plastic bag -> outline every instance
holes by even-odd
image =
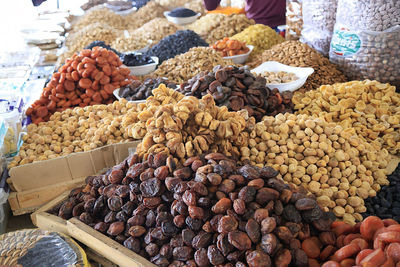
[[[364,0],[360,1],[348,0],[338,0],[337,12],[337,16],[336,20],[338,25],[341,27],[346,27],[355,30],[384,31],[397,25],[400,25],[400,0]]]
[[[286,25],[287,25],[285,37],[288,40],[297,40],[300,38],[301,32],[303,26],[302,9],[302,0],[287,0],[286,3]]]
[[[365,0],[361,1],[345,0],[338,0],[336,23],[329,54],[331,61],[339,66],[340,69],[351,79],[357,79],[361,80],[366,79],[377,80],[381,82],[387,82],[396,86],[400,86],[400,9],[400,1],[396,0]]]
[[[38,229],[26,229],[23,230],[7,233],[0,236],[0,264],[6,264],[12,266],[19,264],[25,267],[33,267],[40,266],[44,267],[57,266],[61,267],[80,266],[85,267],[89,266],[86,255],[80,246],[70,238],[62,234],[55,232],[51,232]]]
[[[349,29],[336,26],[331,43],[330,55],[330,61],[338,65],[338,66],[348,78],[356,80],[363,80],[365,79],[376,80],[383,83],[389,83],[396,86],[400,86],[400,32],[400,26],[396,26],[384,31],[379,32],[373,31],[356,31]]]
[[[303,0],[302,6],[303,22],[303,27],[301,33],[301,38],[300,40],[316,50],[326,56],[329,54],[329,49],[335,23],[337,3],[337,0]]]

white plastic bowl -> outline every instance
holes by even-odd
[[[149,64],[140,66],[127,66],[130,70],[130,74],[133,75],[138,76],[142,76],[150,73],[154,71],[159,62],[159,61],[158,57],[151,57],[154,62],[154,63]]]
[[[166,11],[165,10],[164,15],[167,19],[167,20],[171,22],[179,25],[183,25],[188,24],[194,22],[200,15],[201,17],[201,13],[197,13],[196,15],[189,17],[175,17],[169,16],[170,11]]]
[[[268,61],[250,71],[257,74],[262,74],[267,71],[270,72],[277,72],[282,71],[294,73],[298,78],[297,80],[288,83],[276,84],[266,84],[267,87],[271,89],[278,88],[279,92],[290,91],[294,91],[298,89],[303,86],[307,79],[314,71],[314,69],[310,67],[303,68],[301,67],[294,67],[282,64],[278,62],[274,61]]]
[[[252,51],[254,48],[254,46],[252,45],[246,45],[249,49],[249,50],[246,54],[242,54],[233,56],[223,57],[223,59],[230,60],[231,60],[236,64],[244,64]]]
[[[123,98],[119,96],[119,92],[120,88],[119,88],[113,91],[114,96],[118,99],[116,100],[120,100]],[[142,103],[146,102],[145,98],[144,100],[132,100],[128,102],[137,103]]]

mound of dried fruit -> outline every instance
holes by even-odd
[[[247,47],[245,42],[241,42],[236,40],[228,39],[230,38],[226,37],[225,38],[214,43],[211,47],[215,50],[219,52],[220,52],[223,57],[232,56],[243,54],[246,54],[249,50],[249,48]]]
[[[374,216],[370,216],[354,226],[351,226],[342,222],[334,222],[332,225],[332,230],[337,237],[336,244],[339,249],[333,255],[328,262],[324,263],[322,267],[363,266],[396,266],[400,259],[400,225],[395,220],[389,219],[382,220]]]
[[[123,66],[119,57],[113,52],[101,47],[94,47],[92,50],[86,49],[66,60],[64,65],[53,75],[50,81],[43,90],[40,99],[34,102],[31,107],[27,109],[26,114],[31,117],[33,123],[38,123],[49,120],[51,114],[57,111],[62,111],[68,108],[79,106],[84,107],[88,105],[92,105],[112,102],[114,100],[113,91],[118,87],[129,84],[132,80],[129,69]]]
[[[274,117],[264,117],[262,121],[254,125],[249,124],[246,131],[241,133],[240,138],[243,142],[240,147],[242,163],[247,160],[254,164],[271,166],[280,172],[279,177],[290,183],[303,186],[317,197],[317,202],[326,210],[332,210],[336,216],[349,223],[362,220],[361,213],[365,212],[364,199],[375,196],[382,186],[390,184],[386,177],[386,167],[388,163],[388,151],[384,149],[379,149],[361,139],[352,128],[344,128],[336,123],[327,121],[317,116],[287,114],[279,114]]]
[[[288,65],[296,67],[310,67],[314,68],[314,73],[309,76],[305,84],[298,91],[304,91],[316,89],[322,85],[346,82],[347,80],[345,76],[339,71],[335,65],[329,62],[329,59],[324,57],[318,52],[307,45],[297,41],[286,41],[272,47],[271,49],[264,51],[262,55],[253,59],[253,61],[248,63],[251,66],[257,66],[263,62],[268,61],[276,61]]]
[[[165,61],[160,65],[155,72],[150,75],[156,77],[165,77],[172,81],[176,83],[181,83],[191,78],[202,71],[211,70],[218,65],[224,65],[233,64],[232,60],[224,60],[219,53],[212,49],[208,47],[193,47],[187,52]]]
[[[373,145],[378,149],[382,147],[386,149],[391,153],[395,155],[400,151],[400,94],[396,92],[396,88],[389,84],[385,84],[374,81],[367,80],[363,81],[353,81],[346,83],[322,86],[316,90],[304,93],[296,92],[293,98],[293,103],[300,114],[316,115],[324,118],[329,122],[336,122],[344,128],[356,133],[363,139]]]
[[[234,66],[223,67],[219,65],[213,68],[213,71],[200,73],[185,83],[182,83],[178,91],[188,96],[195,96],[199,98],[207,94],[211,94],[218,106],[227,106],[230,111],[238,111],[242,109],[246,109],[249,116],[254,116],[259,122],[263,116],[268,115],[274,116],[279,113],[292,112],[293,104],[290,102],[293,95],[289,90],[280,94],[277,89],[271,91],[266,85],[266,79],[260,76],[256,77],[252,74],[247,66],[238,68]]]
[[[84,188],[71,191],[69,199],[59,207],[50,211],[65,219],[76,217],[159,266],[179,265],[196,266],[220,265],[235,266],[286,266],[290,264],[297,266],[307,266],[313,262],[323,261],[335,251],[335,236],[330,230],[330,226],[335,217],[330,213],[323,212],[315,200],[275,178],[277,172],[270,167],[260,168],[249,165],[240,166],[222,154],[214,153],[189,158],[181,165],[169,155],[162,153],[149,155],[147,160],[141,161],[137,153],[102,175],[88,177]]]

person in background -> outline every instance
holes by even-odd
[[[263,24],[275,29],[277,26],[286,24],[285,12],[286,10],[286,0],[246,0],[245,10],[246,14],[249,19],[253,19],[258,24]],[[219,5],[222,0],[204,0],[205,8],[209,11],[216,9]]]

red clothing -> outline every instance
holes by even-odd
[[[248,19],[254,19],[258,24],[262,24],[270,26],[272,28],[282,25],[286,24],[285,12],[286,10],[286,0],[246,0],[246,4],[245,9]],[[213,10],[217,8],[220,3],[220,0],[204,0],[204,3],[207,10]]]

